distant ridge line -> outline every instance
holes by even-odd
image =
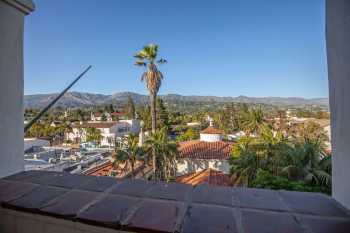
[[[313,105],[325,108],[328,108],[328,98],[313,98],[309,99],[300,97],[249,97],[241,95],[236,97],[227,97],[209,96],[193,95],[165,94],[167,95],[159,95],[164,101],[169,103],[184,102],[213,102],[224,103],[235,102],[257,104],[266,104],[280,106],[308,106]],[[124,103],[127,99],[129,95],[132,97],[136,103],[148,103],[148,97],[149,96],[132,92],[118,92],[111,95],[99,94],[83,92],[67,92],[55,106],[68,107],[73,107],[92,106],[96,105]],[[52,93],[50,94],[42,94],[24,95],[24,106],[27,108],[42,108],[59,93]]]

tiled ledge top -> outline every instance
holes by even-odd
[[[122,230],[138,232],[196,232],[269,233],[350,233],[350,212],[331,198],[323,194],[241,188],[219,187],[204,185],[193,187],[189,185],[126,179],[120,180],[109,177],[100,177],[41,171],[30,171],[16,174],[0,180],[0,200],[2,207],[22,211],[49,216]]]

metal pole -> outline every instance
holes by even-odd
[[[92,66],[90,65],[66,88],[50,103],[34,118],[26,125],[25,125],[24,129],[24,133],[26,133],[34,123],[36,123],[38,119],[42,117],[42,115],[46,113],[63,95],[76,83],[79,79],[87,73],[87,72]]]

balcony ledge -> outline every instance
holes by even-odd
[[[198,232],[268,233],[275,232],[305,233],[309,232],[318,233],[348,233],[350,228],[350,212],[333,199],[323,194],[241,188],[219,187],[204,185],[195,186],[173,183],[153,182],[126,179],[120,180],[109,177],[97,177],[54,172],[30,171],[16,174],[0,180],[0,199],[2,216],[7,216],[0,219],[0,232],[14,232],[8,229],[23,229],[16,232],[27,232],[30,226],[37,228],[37,232],[50,232],[58,228],[65,229],[69,232]]]

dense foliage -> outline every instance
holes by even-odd
[[[324,135],[321,128],[305,127],[298,137],[294,137],[282,131],[271,128],[271,126],[260,126],[260,131],[255,137],[242,137],[233,148],[231,160],[231,172],[236,184],[251,187],[255,187],[304,191],[321,191],[327,193],[331,193],[331,160],[329,155],[324,152]]]

